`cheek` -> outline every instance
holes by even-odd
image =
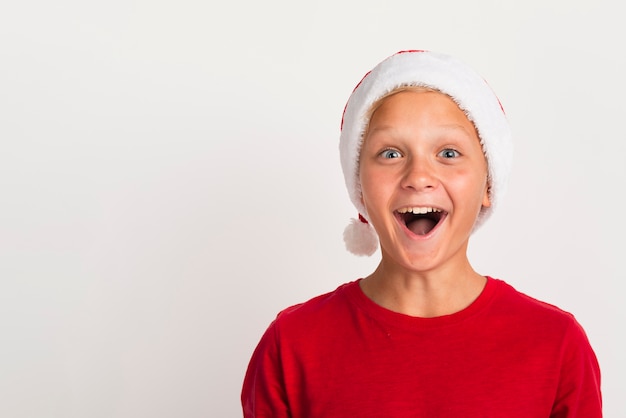
[[[359,176],[361,187],[361,203],[367,208],[369,213],[369,208],[381,202],[385,194],[385,188],[386,180],[382,172],[378,172],[370,167],[362,167],[359,172]]]
[[[456,191],[457,196],[468,202],[473,201],[484,206],[486,202],[489,206],[489,200],[486,175],[481,172],[475,171],[471,172],[459,173],[451,178],[449,183]]]

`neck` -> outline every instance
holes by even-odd
[[[467,260],[456,265],[448,266],[431,271],[411,271],[383,259],[375,271],[369,276],[361,281],[361,287],[364,293],[373,301],[383,307],[396,312],[417,317],[434,317],[452,314],[466,308],[480,295],[486,283],[486,278],[475,272]]]

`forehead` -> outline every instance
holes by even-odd
[[[368,132],[371,124],[384,118],[388,123],[390,119],[398,119],[407,118],[411,120],[416,120],[423,119],[427,122],[436,120],[440,122],[446,119],[452,120],[463,125],[469,125],[475,132],[475,127],[467,115],[450,96],[436,90],[418,87],[408,87],[395,90],[385,95],[374,103],[370,110],[367,125],[364,133]]]

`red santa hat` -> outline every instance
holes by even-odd
[[[359,219],[353,219],[344,232],[344,240],[349,251],[357,255],[372,255],[378,247],[378,238],[375,231],[367,221],[368,213],[361,200],[361,186],[359,176],[359,157],[365,131],[369,122],[368,113],[373,104],[382,97],[401,87],[410,86],[419,86],[434,89],[451,97],[476,128],[488,165],[489,194],[491,206],[482,208],[475,223],[474,230],[480,226],[491,214],[505,191],[512,160],[512,142],[510,128],[501,104],[490,87],[483,78],[465,64],[450,56],[434,52],[413,50],[397,52],[380,63],[365,76],[353,91],[345,107],[342,120],[340,140],[340,158],[346,185],[352,202],[358,211]]]

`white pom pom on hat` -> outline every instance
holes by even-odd
[[[344,240],[347,250],[356,255],[363,255],[372,256],[378,247],[378,238],[374,229],[363,216],[359,214],[359,219],[352,219],[349,225],[344,229]]]
[[[378,238],[374,229],[367,221],[368,213],[361,200],[361,187],[359,177],[359,157],[365,131],[369,122],[368,113],[372,105],[382,97],[401,87],[408,86],[419,86],[435,89],[451,97],[474,125],[478,133],[488,166],[490,207],[483,207],[475,223],[474,231],[490,216],[498,202],[505,192],[512,161],[513,148],[510,128],[500,101],[485,80],[471,68],[453,57],[439,53],[421,50],[410,50],[399,52],[385,59],[375,67],[358,83],[347,102],[343,114],[339,147],[341,163],[345,181],[351,200],[359,214],[359,220],[353,219],[344,232],[344,240],[349,251],[357,255],[372,255],[378,247]]]

